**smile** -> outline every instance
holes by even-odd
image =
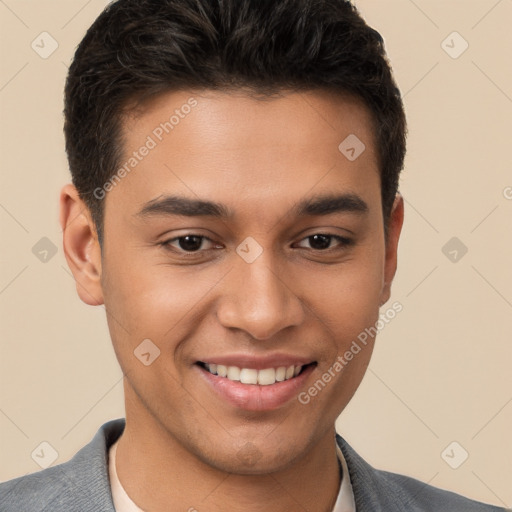
[[[256,369],[250,368],[241,368],[237,366],[208,363],[200,363],[200,365],[212,374],[233,381],[239,382],[243,384],[252,385],[268,386],[276,383],[286,381],[298,376],[307,365],[298,365],[282,366],[275,368]]]
[[[205,361],[198,360],[194,366],[199,371],[198,376],[211,392],[225,404],[249,411],[268,411],[278,409],[291,403],[301,390],[305,387],[318,363],[309,358],[284,354],[274,354],[263,357],[257,357],[241,354],[222,355],[214,356],[210,359]]]

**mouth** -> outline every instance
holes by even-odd
[[[275,410],[291,405],[302,389],[306,387],[312,373],[317,365],[316,361],[312,362],[296,361],[293,365],[291,360],[275,362],[278,366],[273,366],[271,362],[239,361],[240,366],[236,366],[234,361],[230,361],[231,364],[223,364],[223,359],[217,359],[216,362],[197,361],[195,365],[202,380],[210,391],[225,404],[239,410],[260,412]],[[259,366],[259,368],[253,368],[249,366]]]
[[[232,365],[224,365],[199,361],[195,363],[213,375],[246,385],[252,385],[267,386],[290,380],[299,376],[309,367],[318,364],[315,362],[305,364],[273,367],[261,369],[247,368],[243,368]]]

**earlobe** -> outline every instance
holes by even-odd
[[[387,302],[391,294],[391,285],[397,269],[397,253],[399,240],[404,218],[404,203],[403,198],[400,193],[397,193],[390,215],[386,240],[384,276],[384,280],[380,304],[381,306]]]
[[[103,305],[103,293],[101,285],[101,250],[98,239],[96,229],[88,208],[79,196],[78,192],[72,184],[67,184],[62,189],[60,195],[60,223],[63,234],[63,248],[65,256],[76,283],[77,292],[81,300],[88,305]]]

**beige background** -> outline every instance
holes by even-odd
[[[494,504],[512,506],[512,342],[512,199],[511,139],[512,133],[511,0],[360,0],[356,2],[366,19],[384,35],[388,52],[405,99],[410,129],[408,154],[401,189],[407,201],[406,222],[400,249],[400,263],[392,300],[401,301],[404,310],[381,332],[368,374],[355,397],[338,422],[338,430],[372,465],[412,476],[439,486]],[[0,229],[1,233],[0,314],[1,322],[0,403],[0,481],[41,469],[30,455],[45,440],[59,453],[54,464],[65,461],[90,440],[102,422],[124,415],[121,374],[111,346],[103,308],[85,306],[76,295],[74,283],[62,253],[57,204],[59,188],[69,180],[62,135],[62,90],[68,64],[78,41],[107,2],[98,0],[62,1],[0,0],[2,65],[0,75],[1,131]],[[48,59],[42,59],[30,46],[42,31],[48,31],[60,46]],[[456,440],[470,456],[458,469],[451,469],[441,456],[444,449]],[[446,54],[440,43],[456,30],[470,45],[457,60]],[[45,264],[32,253],[33,246],[45,236],[59,249]],[[441,249],[454,236],[468,248],[468,252],[454,264]],[[446,41],[452,53],[462,48],[463,41],[453,36]],[[451,460],[459,458],[461,448],[455,448]]]

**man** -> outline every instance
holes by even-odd
[[[298,511],[479,511],[504,510],[437,489],[410,478],[372,469],[335,431],[335,421],[355,393],[368,366],[374,342],[374,334],[357,345],[356,340],[379,321],[379,308],[389,300],[403,218],[403,201],[398,191],[398,178],[404,162],[406,124],[401,100],[390,70],[380,35],[367,26],[351,3],[338,0],[120,0],[110,5],[91,27],[76,52],[66,86],[65,135],[73,183],[61,189],[61,220],[64,250],[81,299],[89,305],[105,304],[113,345],[124,375],[126,418],[108,422],[71,461],[0,485],[0,511]]]

